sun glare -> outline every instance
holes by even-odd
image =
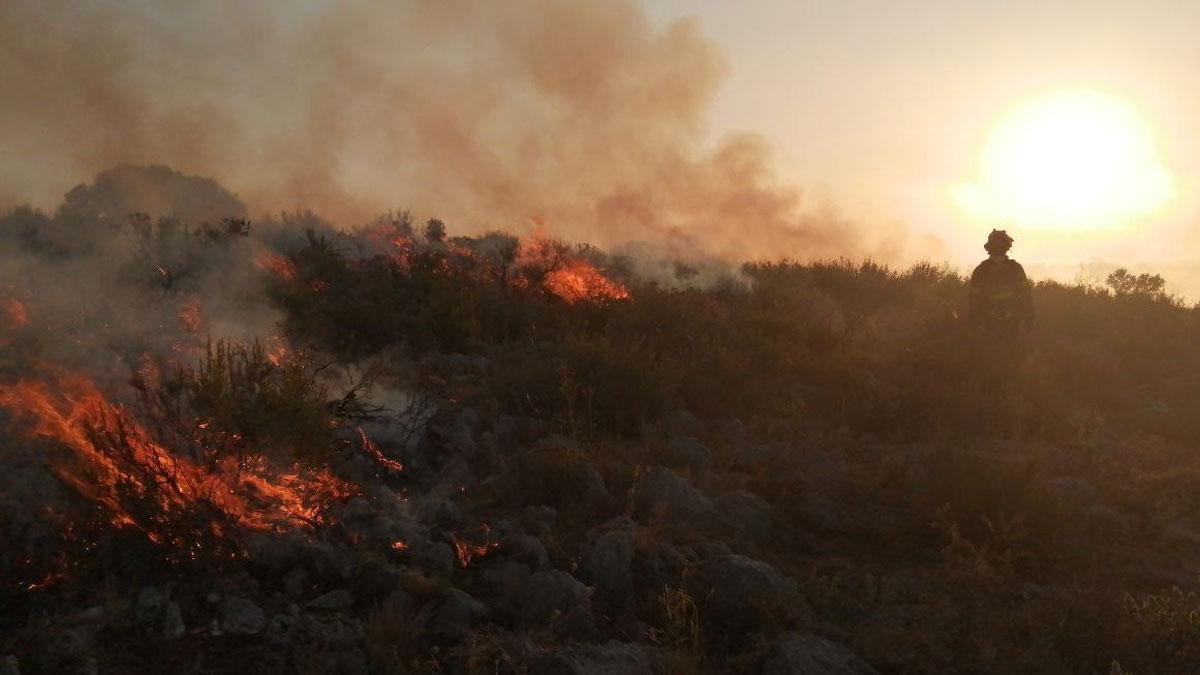
[[[1085,230],[1126,228],[1163,209],[1172,195],[1172,178],[1158,158],[1152,133],[1131,105],[1113,96],[1096,92],[1072,91],[1045,96],[1019,106],[994,129],[984,149],[979,180],[956,189],[957,202],[971,214],[985,220],[1008,223],[1034,229]]]

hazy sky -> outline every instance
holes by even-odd
[[[960,0],[818,0],[734,3],[720,0],[646,0],[646,8],[660,21],[692,14],[726,51],[730,70],[711,117],[714,134],[730,129],[758,130],[770,139],[789,178],[800,181],[812,198],[827,195],[850,217],[875,223],[897,220],[914,229],[936,232],[952,248],[978,253],[980,223],[971,223],[947,198],[947,186],[974,177],[989,130],[1016,105],[1039,94],[1082,87],[1116,95],[1136,107],[1156,138],[1164,165],[1175,175],[1176,196],[1170,208],[1130,234],[1064,238],[1035,237],[1045,251],[1025,251],[1025,257],[1106,256],[1138,242],[1138,255],[1153,258],[1181,256],[1174,245],[1196,220],[1192,186],[1198,170],[1200,103],[1194,84],[1200,60],[1200,3],[1163,0],[1129,0],[976,2]]]
[[[0,207],[26,201],[50,209],[69,187],[119,163],[159,162],[221,180],[260,212],[313,207],[340,222],[355,222],[397,205],[436,213],[469,230],[547,222],[558,234],[606,245],[645,240],[729,257],[871,255],[896,264],[924,258],[967,266],[977,260],[989,227],[1007,227],[1018,240],[1014,254],[1036,272],[1070,278],[1089,260],[1160,270],[1179,287],[1200,298],[1200,200],[1200,95],[1194,85],[1200,60],[1200,1],[779,0],[311,0],[94,2],[90,0],[0,0]],[[1117,228],[1077,222],[1067,234],[1010,215],[1108,203]],[[1020,117],[1038,122],[1013,127],[1011,114],[1062,91],[1092,91],[1116,106]]]

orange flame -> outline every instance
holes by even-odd
[[[207,502],[233,524],[252,530],[279,530],[321,523],[323,511],[332,502],[352,495],[351,487],[325,470],[276,473],[261,456],[244,459],[228,456],[209,469],[174,453],[159,443],[120,406],[110,404],[89,378],[76,374],[57,375],[53,382],[26,381],[0,386],[0,406],[29,423],[28,435],[55,440],[73,451],[71,460],[51,465],[57,476],[81,495],[100,505],[113,525],[138,529],[154,543],[167,543],[192,552],[193,542],[183,532],[173,532],[156,518],[141,518],[128,510],[126,497],[131,493],[152,500],[162,514],[178,514]],[[120,439],[129,454],[119,458],[96,443],[99,436]],[[212,534],[223,535],[221,521],[209,523]]]
[[[199,297],[192,297],[185,301],[177,315],[180,324],[187,332],[195,334],[200,332],[203,328],[203,321],[201,311],[201,305]]]
[[[20,328],[28,326],[30,322],[26,306],[21,301],[14,298],[10,298],[0,305],[6,317],[8,323],[15,328]]]
[[[256,254],[256,263],[259,268],[271,272],[280,279],[288,281],[294,280],[297,274],[295,267],[291,260],[275,252],[266,250],[262,250]]]
[[[542,288],[570,304],[582,302],[609,302],[630,299],[630,294],[627,288],[618,282],[611,280],[592,264],[583,258],[558,249],[551,240],[536,231],[528,240],[521,243],[516,261],[521,267],[545,269],[545,275],[542,281]]]
[[[409,548],[408,544],[402,540],[398,540],[393,542],[391,546],[393,550],[399,552],[403,552]]]
[[[470,565],[473,559],[485,557],[500,547],[500,542],[496,541],[487,540],[482,544],[475,544],[461,540],[455,535],[451,535],[452,540],[460,566],[465,569]],[[481,528],[485,537],[490,537],[490,528],[485,524]]]
[[[378,446],[367,435],[362,428],[355,428],[360,438],[364,451],[383,467],[392,471],[401,472],[404,470],[404,465],[400,462],[386,456]]]
[[[549,273],[543,281],[543,287],[569,304],[575,304],[582,301],[600,302],[623,300],[630,298],[630,292],[620,283],[610,280],[591,264],[580,258],[574,258],[564,261],[563,266]]]
[[[43,590],[52,586],[66,579],[66,573],[57,571],[48,573],[36,582],[26,584],[25,589],[30,592],[35,592]]]
[[[390,250],[389,257],[401,268],[407,270],[411,268],[414,246],[412,239],[399,228],[387,223],[380,223],[365,230],[363,234],[381,248]]]
[[[279,335],[274,335],[267,338],[265,342],[266,350],[266,357],[274,366],[279,367],[286,361],[291,352],[290,348],[285,338]]]

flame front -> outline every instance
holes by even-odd
[[[543,289],[572,305],[582,302],[609,302],[629,299],[631,295],[625,286],[609,278],[586,259],[557,249],[552,241],[543,235],[536,233],[525,242],[521,243],[517,258],[518,265],[529,268],[540,268],[546,271],[541,283]]]
[[[623,300],[630,298],[630,292],[622,285],[606,277],[594,266],[579,257],[565,260],[562,266],[548,274],[543,281],[543,286],[549,291],[570,304],[586,301],[597,302]]]
[[[204,525],[212,535],[225,537],[227,525],[260,531],[312,526],[321,522],[325,507],[354,493],[350,486],[326,471],[293,470],[285,473],[276,472],[262,457],[224,457],[208,468],[163,446],[121,406],[111,404],[88,377],[75,374],[61,374],[48,381],[25,381],[0,386],[0,406],[28,424],[27,435],[54,440],[72,451],[68,460],[52,462],[54,474],[84,497],[101,506],[112,525],[137,529],[153,542],[189,549],[195,545],[188,532],[171,527],[172,516],[211,509],[214,516]],[[148,509],[130,508],[139,503],[153,507]]]

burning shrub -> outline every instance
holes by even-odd
[[[588,247],[582,247],[573,252],[564,242],[553,240],[536,233],[521,244],[516,254],[516,262],[526,282],[533,287],[539,287],[571,305],[583,302],[602,303],[630,299],[630,293],[624,285],[607,277],[588,257],[602,257],[598,250]]]
[[[314,463],[327,457],[334,443],[333,432],[340,425],[327,402],[327,391],[318,383],[313,366],[303,354],[290,353],[282,357],[271,354],[258,340],[248,345],[220,340],[207,343],[205,355],[197,365],[178,368],[160,383],[153,382],[153,377],[139,377],[137,383],[143,395],[155,408],[184,423],[194,420],[196,437],[206,441],[206,447],[220,453],[241,456],[251,453],[286,460],[298,460]]]
[[[320,521],[325,505],[351,494],[349,487],[325,471],[278,470],[257,455],[215,457],[195,439],[173,435],[170,426],[157,419],[157,434],[139,422],[126,408],[110,403],[91,380],[80,375],[61,374],[42,380],[28,380],[0,387],[0,405],[22,422],[28,435],[53,441],[68,452],[50,461],[56,477],[98,508],[95,522],[80,526],[95,539],[107,531],[135,531],[162,550],[169,561],[227,558],[239,554],[239,532],[309,526]]]

